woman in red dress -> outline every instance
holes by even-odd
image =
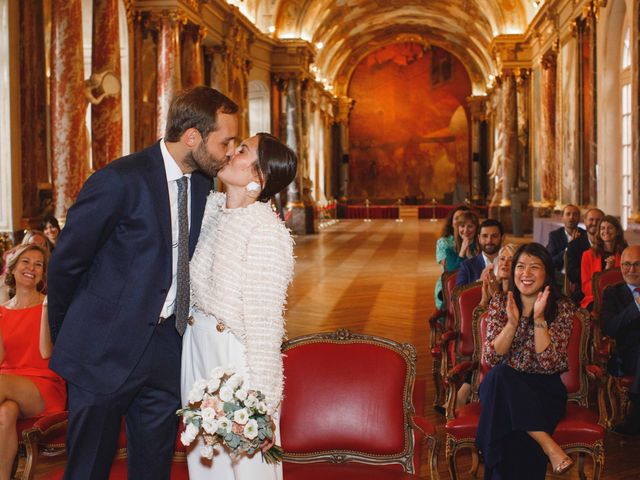
[[[66,391],[64,381],[56,374],[48,368],[48,359],[51,355],[52,347],[44,296],[41,291],[46,270],[47,252],[39,246],[31,244],[18,247],[8,264],[5,283],[11,288],[12,298],[0,307],[0,480],[9,479],[18,444],[16,432],[16,423],[18,418],[33,417],[64,410],[66,406]]]

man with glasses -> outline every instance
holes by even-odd
[[[611,373],[615,375],[631,375],[635,376],[629,391],[631,407],[623,422],[614,427],[615,432],[626,435],[640,435],[640,377],[638,373],[640,369],[640,245],[628,246],[623,252],[621,259],[621,269],[624,281],[605,290],[601,312],[601,323],[604,333],[616,339],[616,349],[615,356],[610,365]]]

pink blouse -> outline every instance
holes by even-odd
[[[572,321],[577,308],[567,299],[559,299],[556,317],[549,326],[550,344],[543,352],[536,353],[535,349],[533,321],[521,321],[518,326],[509,351],[506,355],[497,355],[493,342],[507,323],[506,303],[507,295],[501,292],[494,295],[488,307],[487,324],[487,334],[483,350],[483,361],[490,366],[494,366],[500,363],[507,357],[506,363],[517,370],[529,373],[551,374],[568,371],[567,347],[572,328]]]

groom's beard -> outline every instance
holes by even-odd
[[[210,177],[215,177],[220,169],[228,162],[228,157],[225,155],[222,159],[218,159],[212,154],[207,151],[205,144],[202,141],[195,150],[187,153],[186,160],[188,164],[193,165],[196,169],[200,170]]]

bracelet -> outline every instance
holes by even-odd
[[[546,329],[548,327],[546,323],[542,322],[534,322],[534,327],[537,328],[541,328]]]

